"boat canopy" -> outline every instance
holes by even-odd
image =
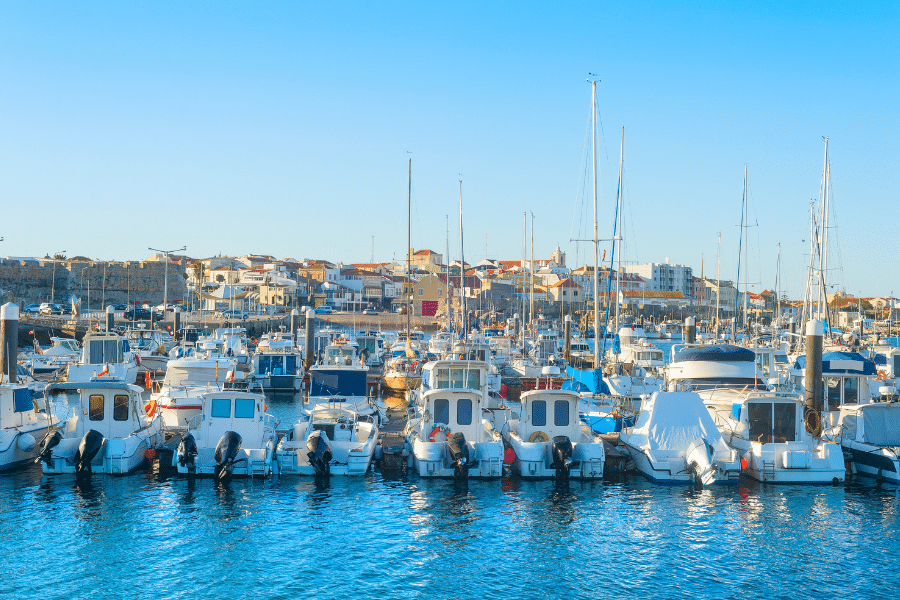
[[[314,397],[327,396],[358,396],[363,397],[367,396],[367,371],[363,369],[312,369],[310,373],[310,396]]]
[[[676,352],[673,358],[673,362],[701,361],[724,362],[755,362],[755,353],[751,350],[737,346],[725,344],[719,344],[715,345],[706,345],[698,347],[689,347]]]
[[[860,354],[856,352],[825,352],[822,358],[822,370],[823,374],[842,374],[865,375],[876,375],[875,363],[866,359]],[[802,355],[797,358],[793,368],[801,370],[805,368],[806,356]]]

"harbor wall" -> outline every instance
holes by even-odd
[[[69,260],[65,261],[41,260],[3,259],[0,263],[0,295],[4,300],[24,304],[48,302],[53,295],[55,303],[66,304],[70,296],[82,298],[82,308],[90,307],[98,309],[105,305],[123,303],[131,301],[146,301],[156,304],[163,300],[165,281],[165,263],[149,261],[89,261]],[[170,263],[168,271],[168,302],[182,299],[186,291],[184,268],[177,263]]]

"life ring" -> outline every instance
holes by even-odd
[[[887,375],[886,371],[879,371],[877,376],[876,379],[880,381],[882,381],[886,380],[887,376]]]
[[[145,376],[144,380],[145,385],[144,387],[149,389],[152,385],[152,381],[151,376],[149,371],[145,371]]]
[[[804,420],[806,431],[815,435],[818,433],[821,425],[821,418],[818,412],[809,408],[804,416]]]
[[[150,400],[145,403],[144,407],[146,415],[151,418],[154,416],[157,406],[157,402],[154,400]]]
[[[435,437],[438,433],[443,432],[446,438],[450,433],[450,429],[445,425],[441,424],[437,424],[430,433],[429,438],[429,442],[435,442]]]
[[[535,443],[542,442],[544,443],[549,442],[549,436],[545,433],[541,431],[534,431],[528,439],[529,443]]]

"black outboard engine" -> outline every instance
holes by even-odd
[[[39,447],[39,452],[34,462],[36,464],[43,461],[49,466],[52,456],[52,449],[59,444],[63,437],[61,431],[56,430],[51,433],[48,433],[42,440]]]
[[[555,436],[552,441],[552,451],[553,461],[552,465],[556,472],[556,476],[558,480],[568,480],[570,469],[573,463],[572,458],[573,448],[573,444],[567,436]]]
[[[105,440],[103,435],[98,431],[91,429],[84,436],[81,441],[74,457],[76,476],[90,475],[92,471],[91,467],[91,463],[100,450]]]
[[[469,469],[477,465],[479,461],[470,461],[469,447],[462,432],[454,432],[449,435],[447,441],[450,454],[453,461],[455,479],[463,480],[468,478]]]
[[[317,477],[330,477],[330,463],[333,457],[328,439],[324,432],[320,430],[315,430],[307,439],[308,456],[310,464],[313,468]]]
[[[178,461],[181,467],[187,467],[190,472],[194,472],[196,469],[196,465],[195,460],[198,454],[198,451],[195,439],[192,434],[186,434],[181,440],[177,449]]]
[[[217,444],[214,456],[216,464],[214,472],[217,479],[223,480],[231,477],[236,459],[242,443],[242,439],[240,435],[233,431],[226,431]]]

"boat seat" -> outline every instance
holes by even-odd
[[[335,441],[352,441],[353,429],[353,423],[340,423],[335,425],[333,431],[333,437],[329,438]]]
[[[314,430],[323,431],[329,440],[334,440],[335,430],[335,424],[331,423],[326,424],[314,424]]]

